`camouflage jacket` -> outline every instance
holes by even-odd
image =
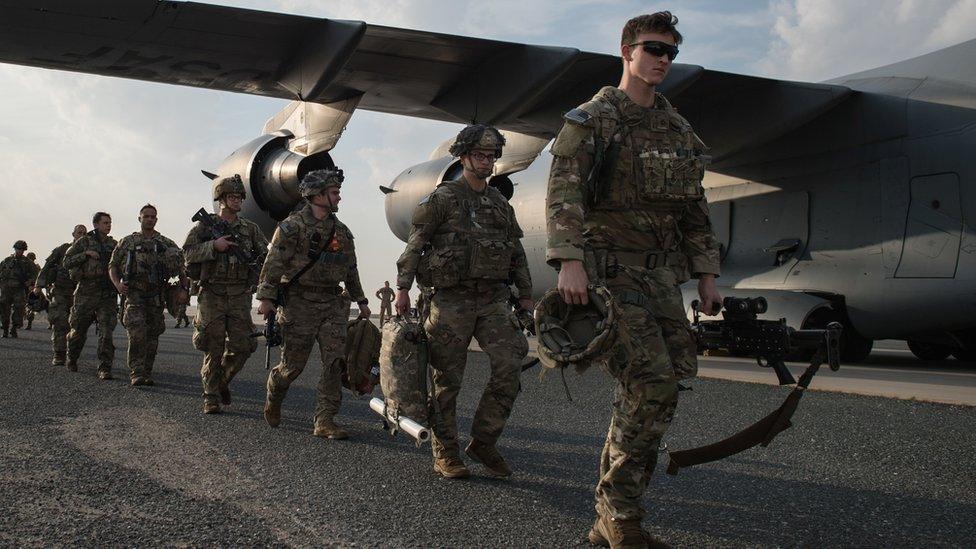
[[[18,257],[14,254],[4,259],[0,264],[0,283],[6,288],[16,288],[18,287],[26,289],[32,285],[37,275],[38,268],[36,264],[25,256]]]
[[[98,285],[114,289],[108,274],[108,269],[113,250],[117,245],[116,240],[110,236],[101,237],[97,231],[93,230],[73,243],[65,253],[63,265],[68,271],[73,281],[89,286]],[[87,256],[86,251],[93,251],[99,254],[99,260]]]
[[[212,289],[218,285],[223,293],[230,287],[239,287],[252,293],[256,285],[260,267],[267,253],[268,242],[258,225],[244,218],[239,217],[229,224],[230,232],[235,236],[234,240],[246,257],[255,258],[252,265],[242,264],[234,253],[229,250],[222,252],[215,251],[211,232],[206,226],[199,222],[190,230],[183,245],[188,274],[193,278],[200,281],[204,287]]]
[[[398,270],[397,287],[410,289],[415,278],[422,287],[445,288],[472,281],[483,280],[509,282],[517,287],[520,295],[531,295],[532,284],[523,247],[520,240],[523,235],[512,207],[498,189],[489,186],[482,192],[474,191],[462,176],[456,180],[442,183],[418,205],[413,214],[412,225],[406,248],[397,262]]]
[[[314,262],[291,287],[289,294],[298,291],[309,300],[318,301],[322,295],[338,295],[338,284],[342,282],[351,300],[358,302],[366,301],[360,280],[352,232],[333,215],[321,220],[314,218],[310,205],[306,204],[300,211],[293,213],[278,225],[274,234],[261,272],[256,295],[258,299],[277,299],[279,287],[287,283],[310,262]]]
[[[68,294],[73,293],[76,283],[72,281],[67,269],[63,266],[63,262],[65,255],[72,243],[68,242],[61,245],[54,249],[47,258],[36,279],[35,286],[39,288],[44,288],[53,284],[53,292],[61,294]]]
[[[168,282],[170,278],[180,276],[182,272],[183,260],[182,252],[175,242],[155,231],[148,237],[144,236],[140,230],[125,237],[119,242],[110,259],[110,267],[115,268],[118,274],[130,289],[146,293],[158,293]]]
[[[705,147],[686,120],[680,116],[662,95],[658,94],[653,107],[645,108],[635,104],[620,88],[603,87],[591,101],[567,113],[565,122],[552,147],[554,158],[550,174],[547,198],[548,262],[555,267],[563,260],[583,260],[586,251],[593,250],[622,264],[633,265],[667,256],[666,265],[674,270],[679,281],[703,274],[719,275],[719,246],[710,226],[707,204],[701,184],[706,164]],[[596,158],[603,158],[599,177],[590,178]]]

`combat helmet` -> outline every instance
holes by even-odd
[[[306,199],[310,199],[331,187],[341,188],[341,185],[344,180],[343,170],[336,168],[334,169],[325,169],[313,170],[307,173],[302,179],[299,189],[302,197]]]
[[[246,194],[245,187],[241,178],[240,175],[235,174],[235,175],[219,179],[213,186],[213,200],[220,200],[225,194],[239,194],[244,198],[246,198]]]
[[[18,250],[27,250],[28,248],[26,241],[22,240],[18,240],[13,244],[13,249]]]
[[[505,139],[499,131],[493,127],[482,124],[474,124],[466,127],[459,132],[454,143],[450,146],[449,153],[456,158],[475,149],[495,150],[495,157],[500,157],[502,153],[502,149],[506,142]]]
[[[26,255],[27,258],[32,261],[36,260],[36,254],[33,252],[28,252]]]
[[[590,286],[588,290],[588,305],[567,305],[556,289],[549,290],[540,300],[535,310],[535,320],[538,337],[537,348],[541,364],[549,368],[564,368],[573,364],[580,372],[594,363],[604,359],[618,336],[617,321],[619,314],[615,300],[604,286]]]

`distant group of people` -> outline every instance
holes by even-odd
[[[679,284],[696,277],[703,311],[722,303],[713,281],[719,272],[719,247],[712,232],[702,185],[707,150],[690,125],[655,88],[667,74],[683,40],[669,11],[633,18],[624,26],[620,48],[624,72],[618,87],[604,87],[591,100],[568,112],[552,147],[553,160],[547,197],[547,262],[558,271],[557,291],[566,306],[588,306],[597,284],[615,302],[615,337],[598,363],[618,384],[595,493],[597,517],[588,535],[591,543],[613,547],[665,546],[641,527],[643,496],[656,463],[658,447],[678,404],[678,381],[696,375],[695,347],[684,312]],[[111,217],[102,211],[93,216],[94,231],[76,226],[72,241],[55,249],[36,278],[19,240],[14,254],[0,265],[5,333],[19,322],[26,291],[49,290],[55,362],[75,372],[90,323],[98,321],[98,376],[111,379],[118,294],[126,298],[121,321],[128,331],[130,384],[150,386],[165,304],[183,302],[192,281],[199,296],[192,344],[202,352],[203,413],[215,414],[231,402],[230,384],[257,346],[250,310],[253,296],[266,319],[275,314],[283,336],[280,362],[268,374],[263,419],[273,428],[281,423],[281,405],[291,384],[300,376],[316,344],[323,364],[316,392],[313,435],[331,439],[348,438],[348,432],[334,420],[340,408],[345,338],[352,301],[358,304],[361,319],[371,314],[360,281],[352,231],[337,218],[343,171],[325,168],[304,174],[299,189],[304,203],[277,226],[270,244],[255,224],[238,216],[247,194],[237,175],[215,181],[217,212],[203,217],[189,232],[182,247],[155,231],[157,208],[147,204],[139,210],[140,230],[116,242],[110,235]],[[377,292],[382,323],[394,312],[410,315],[409,291],[416,281],[424,299],[417,307],[427,335],[433,380],[433,470],[453,480],[472,474],[462,459],[455,409],[471,340],[476,338],[490,360],[490,378],[476,410],[465,454],[493,477],[509,477],[513,471],[496,446],[519,393],[521,365],[529,346],[509,303],[514,298],[518,310],[533,311],[532,283],[514,210],[502,194],[487,183],[506,141],[497,129],[479,123],[462,129],[450,150],[463,168],[456,180],[444,182],[420,202],[413,215],[407,245],[399,260],[395,292],[388,283]]]

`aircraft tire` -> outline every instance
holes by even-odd
[[[952,349],[946,346],[922,341],[912,340],[908,340],[907,344],[913,355],[922,360],[931,361],[941,361],[946,359],[952,353]]]
[[[963,348],[956,350],[951,353],[953,357],[962,362],[971,364],[976,363],[976,350]]]
[[[840,358],[842,363],[859,363],[865,361],[869,356],[873,347],[873,340],[865,338],[853,332],[845,326],[845,329],[841,336],[840,349]]]

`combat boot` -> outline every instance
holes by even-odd
[[[482,464],[488,472],[490,476],[497,478],[506,478],[511,476],[512,472],[510,468],[495,446],[491,446],[472,440],[465,449],[465,453],[474,461]]]
[[[98,378],[101,380],[110,380],[114,379],[110,371],[106,370],[99,370],[98,373]]]
[[[144,378],[143,381],[143,385],[148,386],[154,386],[154,381],[151,376],[147,374]]]
[[[461,479],[470,477],[470,471],[459,457],[452,456],[441,458],[435,458],[433,467],[435,472],[448,479]]]
[[[613,549],[636,549],[641,548],[666,549],[671,546],[652,536],[641,528],[641,519],[616,520],[599,515],[588,534],[588,539],[592,544]]]
[[[13,338],[18,338],[18,334],[17,327],[12,327],[10,330],[10,337]]]
[[[340,440],[349,438],[348,432],[340,426],[334,422],[332,418],[329,418],[316,423],[313,433],[313,435],[319,437]]]
[[[9,336],[9,327],[6,325],[4,325],[3,328],[3,333],[2,337],[4,338],[8,338]]]
[[[231,405],[232,401],[232,397],[228,385],[225,384],[221,386],[220,391],[221,404],[226,406]]]
[[[203,407],[203,414],[219,414],[221,411],[220,406],[218,403],[210,401],[205,401]]]
[[[133,377],[130,381],[130,385],[133,386],[139,386],[146,385],[145,380],[145,378],[141,377]]]
[[[71,372],[77,372],[78,370],[77,359],[75,358],[68,358],[66,364],[66,369]]]
[[[268,425],[274,428],[279,426],[281,419],[281,403],[272,401],[269,396],[266,400],[264,408],[264,417]]]
[[[25,329],[28,331],[32,330],[32,321],[28,321]]]
[[[65,365],[66,363],[65,352],[55,352],[54,356],[52,359],[52,365],[56,366]]]

